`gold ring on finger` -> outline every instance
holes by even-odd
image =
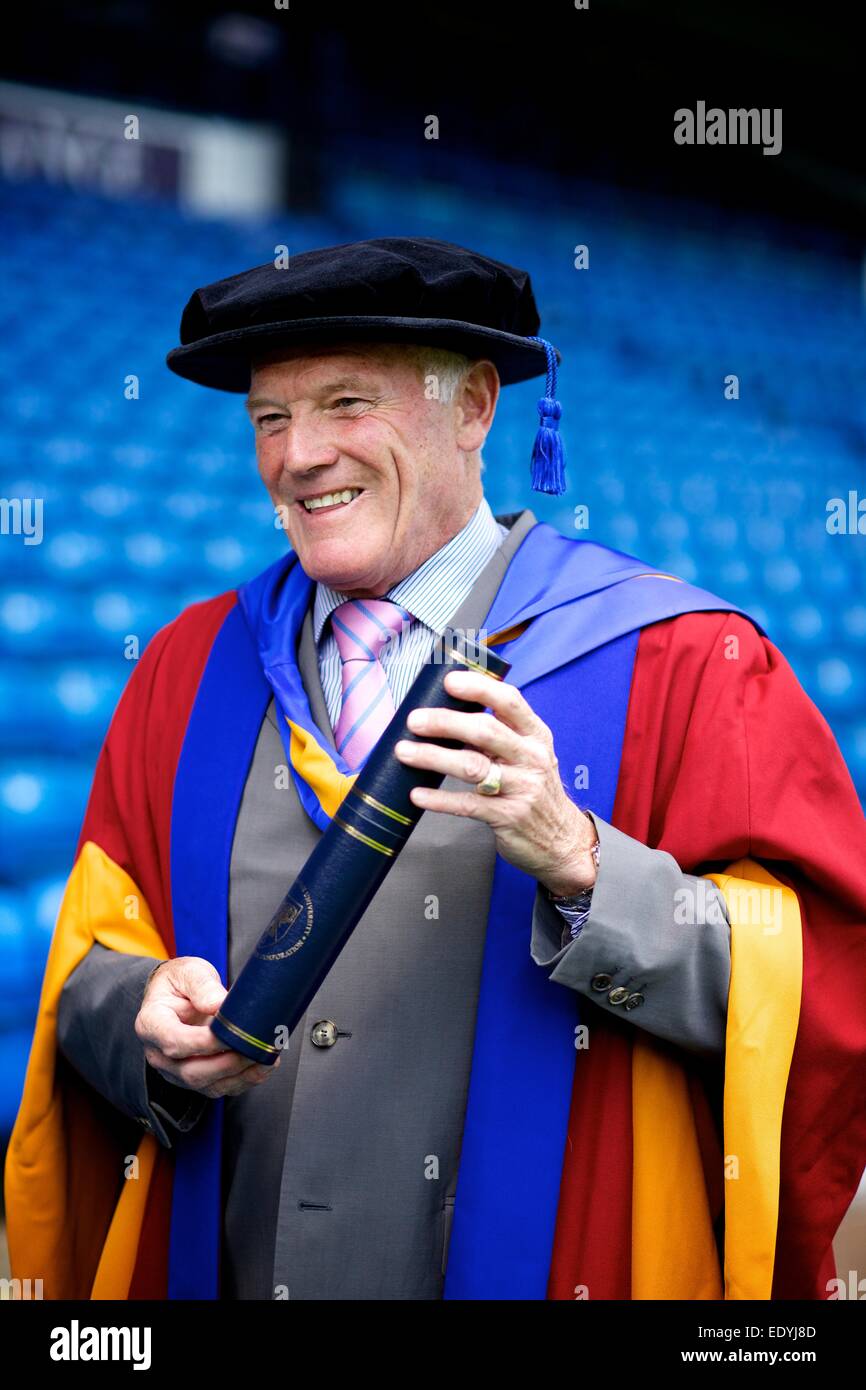
[[[502,769],[500,765],[491,759],[488,771],[484,779],[476,785],[476,790],[479,794],[487,796],[495,796],[500,794],[502,778]]]

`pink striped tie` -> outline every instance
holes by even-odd
[[[412,614],[385,598],[344,601],[331,614],[332,628],[342,660],[342,705],[334,733],[337,750],[353,772],[361,765],[394,715],[395,707],[386,676],[379,657],[384,645],[402,632],[405,625],[412,623]]]

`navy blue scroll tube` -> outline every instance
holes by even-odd
[[[456,667],[479,669],[498,679],[505,679],[511,664],[456,629],[447,629],[394,715],[230,990],[211,1024],[212,1031],[229,1047],[263,1064],[272,1066],[408,839],[424,811],[409,799],[413,786],[439,787],[443,774],[405,766],[393,754],[398,739],[420,740],[405,725],[410,710],[422,706],[476,712],[484,706],[454,698],[444,687],[444,674]],[[424,739],[453,749],[463,745],[450,739]]]

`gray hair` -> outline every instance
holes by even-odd
[[[409,344],[404,349],[406,359],[414,365],[425,384],[430,380],[435,381],[438,400],[447,403],[453,400],[474,360],[462,353],[447,349],[416,344]],[[479,472],[485,472],[485,464],[480,450],[478,450]]]
[[[447,349],[416,344],[406,345],[406,357],[416,368],[425,383],[429,380],[435,384],[436,398],[446,403],[452,400],[462,384],[464,377],[472,365],[472,359],[462,353]]]

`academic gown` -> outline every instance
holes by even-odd
[[[592,1045],[572,1053],[560,1133],[553,1122],[541,1178],[555,1198],[549,1248],[538,1239],[542,1213],[513,1228],[496,1257],[508,1261],[508,1237],[531,1249],[534,1285],[552,1298],[824,1298],[833,1273],[832,1238],[855,1192],[866,1158],[866,1010],[866,824],[832,733],[769,638],[730,605],[617,553],[536,526],[509,571],[491,610],[491,646],[514,661],[517,682],[538,704],[569,760],[579,751],[570,732],[583,707],[563,698],[571,688],[593,699],[581,673],[593,660],[624,708],[610,819],[619,830],[714,883],[725,893],[731,917],[732,966],[724,1069],[717,1073],[624,1022],[602,997],[580,1001]],[[13,1273],[43,1270],[47,1297],[162,1297],[169,1288],[173,1185],[184,1182],[177,1155],[158,1150],[153,1136],[135,1137],[125,1120],[56,1061],[56,1004],[64,981],[95,939],[113,949],[162,958],[175,952],[178,896],[189,889],[175,878],[180,827],[192,808],[178,774],[201,732],[194,725],[227,682],[226,632],[241,632],[235,592],[187,611],[151,642],[118,708],[98,766],[79,850],[50,952],[22,1104],[7,1158],[6,1191]],[[520,1053],[491,1059],[478,1030],[452,1245],[453,1297],[506,1296],[470,1252],[509,1203],[507,1179],[491,1181],[487,1145],[497,1142],[520,1079]],[[301,721],[291,748],[325,815],[339,804],[340,770],[325,768]],[[756,923],[747,897],[757,886],[782,904],[771,928]],[[493,961],[479,1018],[501,1018],[502,989]],[[232,698],[240,710],[261,676],[234,665]],[[219,774],[238,800],[245,766],[242,758]],[[616,921],[594,925],[616,957]],[[138,1151],[137,1181],[121,1177],[123,1156]],[[498,861],[505,892],[519,884],[515,871]],[[139,915],[118,921],[118,903],[130,901]],[[619,626],[604,622],[620,601]]]

